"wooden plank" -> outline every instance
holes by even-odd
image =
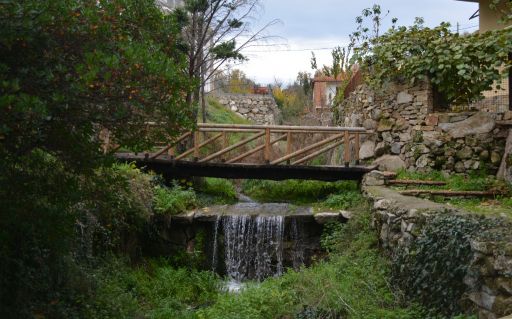
[[[200,155],[199,150],[200,139],[200,135],[198,131],[197,131],[195,132],[194,133],[194,149],[193,147],[194,153],[194,161],[196,161],[198,160]]]
[[[345,131],[344,134],[344,139],[345,143],[344,148],[344,161],[345,167],[348,167],[350,163],[350,135],[349,131]]]
[[[222,133],[220,133],[209,139],[199,144],[198,148],[200,149],[205,146],[213,142],[218,139],[222,136]],[[188,150],[176,157],[176,160],[180,160],[188,156],[189,155],[193,152],[195,152],[195,147]]]
[[[440,190],[405,190],[398,193],[405,195],[413,196],[424,195],[436,195],[450,197],[461,196],[484,197],[490,197],[502,195],[506,195],[506,192],[494,191],[462,191]]]
[[[223,149],[215,153],[200,160],[199,162],[203,163],[214,159],[226,153],[246,144],[266,134],[264,133],[266,132],[261,132],[257,134],[243,140],[229,147]]]
[[[264,157],[265,163],[269,163],[270,162],[271,150],[271,141],[270,128],[266,128],[265,131],[265,144]]]
[[[262,144],[251,150],[236,157],[225,162],[229,164],[238,162],[243,159],[258,152],[259,151],[263,150],[265,148],[265,144]],[[285,134],[271,141],[271,145],[272,145],[286,138],[288,136]]]
[[[354,152],[355,152],[354,156],[355,160],[355,164],[358,165],[359,165],[360,160],[359,156],[360,146],[360,132],[359,134],[358,132],[354,134],[355,138]]]
[[[293,143],[292,137],[292,133],[293,132],[289,131],[287,133],[287,148],[286,155],[288,155],[292,153]],[[287,164],[289,165],[290,164],[290,160],[287,160]]]
[[[336,140],[343,137],[343,134],[338,134],[336,135],[311,145],[303,149],[298,150],[292,153],[273,161],[270,164],[274,165],[279,164],[290,159],[303,154],[309,151],[318,147],[320,147]]]
[[[178,143],[182,141],[186,138],[190,136],[193,133],[191,132],[186,132],[186,133],[182,135],[175,141],[167,146],[163,149],[151,156],[151,158],[156,158],[161,155],[168,151],[168,150],[174,146]]]
[[[291,163],[291,165],[299,165],[311,159],[328,151],[344,143],[344,139],[339,141],[338,141],[333,144],[321,149],[321,150],[315,152],[296,161]]]
[[[391,185],[424,185],[439,186],[443,186],[447,184],[446,182],[440,181],[433,181],[415,180],[389,180],[387,183]]]

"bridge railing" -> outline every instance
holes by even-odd
[[[361,135],[373,133],[362,128],[356,127],[293,126],[277,125],[251,125],[217,124],[200,123],[195,131],[186,132],[177,139],[156,152],[145,155],[153,159],[165,156],[177,160],[188,160],[203,163],[216,161],[231,164],[248,164],[246,160],[252,155],[263,152],[263,162],[249,164],[262,164],[277,165],[285,163],[289,165],[302,165],[323,154],[339,146],[343,146],[343,164],[348,167],[352,161],[358,166]],[[321,139],[305,146],[304,143],[293,143],[298,138],[303,140],[306,134],[318,134],[322,135]],[[286,151],[282,152],[276,156],[273,151],[274,144],[286,141]],[[230,138],[234,134],[244,136],[235,140]],[[298,144],[302,147],[293,147]],[[260,140],[259,144],[254,142]]]

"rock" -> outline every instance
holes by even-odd
[[[379,170],[384,171],[393,171],[395,172],[401,169],[405,169],[406,165],[404,161],[398,156],[394,155],[384,155],[374,161],[373,164],[378,165]]]
[[[325,224],[329,222],[337,222],[341,221],[341,217],[342,217],[341,213],[337,212],[322,212],[314,215],[314,218],[317,223],[321,225]]]
[[[366,174],[365,175],[363,179],[362,184],[368,186],[380,186],[385,185],[385,182],[386,178],[384,174],[382,172],[374,170]]]
[[[490,156],[489,151],[485,150],[484,150],[479,154],[479,158],[484,161],[489,159]]]
[[[473,153],[472,147],[466,146],[464,148],[456,152],[456,157],[460,159],[468,159],[472,157]]]
[[[425,120],[425,124],[428,126],[437,126],[439,122],[439,117],[437,115],[431,114],[427,116]]]
[[[392,143],[391,146],[391,153],[396,154],[400,154],[401,152],[401,147],[402,147],[400,143]]]
[[[375,156],[381,156],[385,154],[389,151],[390,147],[389,145],[383,142],[380,142],[376,145],[375,150]]]
[[[412,151],[414,154],[418,154],[418,155],[422,154],[426,154],[430,153],[430,149],[425,145],[423,144],[420,144],[413,146]]]
[[[375,130],[377,127],[377,122],[374,120],[370,119],[366,119],[363,123],[363,127],[368,130]]]
[[[390,131],[392,128],[394,124],[394,120],[390,119],[381,119],[379,122],[377,129],[378,132]]]
[[[379,210],[387,210],[392,206],[392,202],[390,200],[386,199],[382,199],[377,201],[374,203],[374,209]]]
[[[400,133],[399,136],[399,140],[403,142],[407,142],[411,140],[412,138],[411,133]]]
[[[491,132],[495,127],[496,123],[494,119],[490,113],[483,112],[479,112],[467,119],[457,123],[443,123],[439,124],[439,127],[450,135],[455,138],[462,138],[468,135],[479,134],[486,134]]]
[[[363,160],[375,157],[375,142],[371,140],[368,140],[363,143],[362,144],[359,151],[359,157],[362,161]]]
[[[235,112],[239,110],[238,109],[236,105],[231,105],[230,109],[232,109],[230,110]]]
[[[410,103],[412,102],[414,97],[406,91],[401,91],[403,92],[398,93],[397,98],[397,100],[396,100],[398,104],[403,104]]]
[[[492,295],[490,295],[484,292],[472,292],[474,293],[470,293],[468,297],[472,301],[480,307],[481,307],[488,310],[492,310],[492,307],[494,303],[496,297]]]
[[[464,163],[459,161],[460,162],[455,163],[454,170],[458,173],[463,173],[465,170]]]
[[[385,142],[389,143],[393,142],[393,138],[390,132],[383,132],[382,134],[382,138]]]
[[[247,108],[240,108],[238,111],[238,113],[242,114],[246,114],[250,112],[249,111]]]
[[[501,156],[498,152],[494,151],[492,152],[491,153],[491,163],[494,165],[499,165],[501,162]]]
[[[416,167],[420,168],[424,168],[428,166],[429,166],[430,160],[428,155],[426,154],[422,155],[416,160]]]

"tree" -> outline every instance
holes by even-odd
[[[206,121],[205,92],[205,85],[227,61],[243,61],[247,58],[242,54],[242,50],[268,39],[264,32],[268,27],[278,22],[273,20],[257,30],[251,30],[250,21],[260,5],[260,0],[185,0],[184,9],[177,9],[178,14],[184,19],[188,21],[184,30],[183,36],[187,45],[188,69],[188,76],[199,83],[195,90],[187,95],[187,102],[191,105],[196,103],[201,105],[202,120]]]
[[[161,137],[171,138],[194,125],[193,113],[184,98],[193,86],[186,71],[186,57],[180,49],[180,24],[175,15],[164,15],[152,0],[5,0],[0,2],[0,151],[0,300],[0,318],[60,317],[47,310],[61,308],[60,300],[67,297],[65,277],[68,269],[63,266],[70,260],[78,220],[85,215],[97,221],[108,220],[107,216],[119,224],[125,221],[114,213],[124,211],[129,214],[131,205],[117,196],[118,188],[109,188],[116,180],[109,178],[108,168],[100,169],[108,158],[100,150],[99,131],[106,128],[112,132],[119,146],[138,150],[150,147]],[[159,123],[158,127],[147,127],[148,120]],[[106,205],[103,198],[112,198],[112,205]]]

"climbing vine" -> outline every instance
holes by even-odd
[[[450,31],[450,24],[444,23],[437,27],[431,28],[424,27],[422,19],[418,19],[412,27],[401,27],[393,28],[383,35],[372,40],[372,44],[368,50],[358,50],[358,59],[370,72],[369,82],[375,86],[381,86],[391,81],[396,80],[408,81],[413,84],[419,81],[428,79],[446,99],[449,103],[460,104],[476,101],[482,97],[482,92],[493,88],[493,84],[500,81],[510,67],[508,53],[512,51],[512,29],[490,31],[482,34],[461,35]]]
[[[435,218],[425,227],[419,237],[413,242],[408,250],[402,250],[397,253],[392,271],[392,277],[395,284],[404,289],[405,293],[435,312],[445,315],[454,315],[462,313],[464,309],[460,303],[467,289],[463,280],[468,273],[471,262],[472,254],[470,239],[483,238],[490,240],[496,240],[503,236],[500,225],[503,221],[496,219],[471,216],[443,215]]]

